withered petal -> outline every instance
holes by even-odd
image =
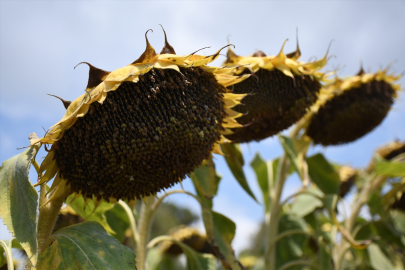
[[[164,33],[165,39],[165,45],[162,49],[160,53],[161,54],[176,54],[176,53],[173,47],[168,43],[166,33],[162,25],[159,26],[161,26]]]
[[[87,62],[81,62],[75,66],[75,69],[78,65],[83,64],[87,64],[89,67],[89,74],[88,83],[86,89],[92,88],[97,86],[98,85],[104,80],[107,75],[111,73],[111,72],[100,69],[94,66]]]
[[[149,42],[147,37],[147,33],[150,31],[154,32],[153,31],[152,29],[148,29],[145,34],[146,44],[146,48],[143,54],[136,60],[131,64],[133,65],[139,63],[147,63],[150,61],[157,55],[154,49]]]

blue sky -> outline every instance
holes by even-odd
[[[289,39],[284,51],[289,52],[295,49],[297,27],[302,55],[301,60],[305,61],[313,57],[322,58],[331,40],[335,40],[329,54],[337,56],[329,62],[327,69],[332,70],[340,66],[339,76],[357,74],[361,60],[366,71],[374,71],[395,61],[391,70],[401,73],[405,71],[405,56],[404,51],[405,37],[402,33],[405,26],[405,2],[401,1],[195,1],[38,1],[0,1],[0,163],[21,152],[15,148],[28,145],[28,133],[35,132],[41,137],[44,133],[42,127],[47,129],[61,118],[65,110],[60,101],[45,94],[50,93],[71,101],[82,94],[87,83],[88,69],[85,65],[72,69],[78,62],[87,61],[100,68],[111,71],[131,63],[140,56],[145,47],[144,32],[151,28],[155,31],[147,36],[157,52],[163,47],[164,38],[159,23],[164,26],[171,44],[178,54],[186,54],[207,46],[212,46],[201,53],[209,55],[227,43],[227,35],[236,47],[235,52],[241,55],[248,55],[259,49],[268,54],[277,54],[285,39]],[[359,167],[366,165],[376,147],[390,140],[405,139],[405,95],[401,95],[383,123],[371,133],[355,142],[344,146],[324,148],[316,146],[310,153],[321,152],[334,161]],[[218,172],[223,175],[218,196],[214,202],[216,210],[227,215],[237,223],[236,248],[240,249],[263,218],[263,206],[256,203],[238,186],[226,166],[222,157],[216,158]],[[270,138],[261,142],[242,146],[246,163],[248,165],[258,150],[264,159],[274,159],[282,153],[276,138]],[[175,195],[168,200],[198,209],[196,203],[184,195]],[[252,169],[247,165],[245,170],[255,194],[260,198],[259,189]],[[293,192],[299,183],[294,177],[286,187],[285,194]],[[0,226],[0,239],[10,238],[4,226]],[[188,179],[184,184],[185,189],[193,190]],[[220,65],[224,57],[213,64]],[[46,152],[41,152],[37,157],[44,157]]]

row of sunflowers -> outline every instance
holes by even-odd
[[[180,57],[169,43],[164,30],[165,44],[159,55],[149,42],[145,32],[146,48],[141,56],[130,64],[111,72],[100,69],[86,62],[89,67],[89,78],[85,93],[71,102],[58,97],[66,108],[66,114],[40,138],[30,133],[30,145],[26,151],[4,162],[0,170],[1,201],[0,216],[16,238],[10,241],[0,241],[4,254],[0,263],[13,269],[11,247],[24,250],[26,269],[96,269],[232,269],[344,269],[360,250],[368,249],[369,255],[382,256],[383,262],[394,267],[403,267],[405,263],[398,254],[405,249],[404,232],[394,221],[393,214],[402,218],[405,184],[404,144],[399,144],[387,154],[378,154],[371,168],[363,171],[333,165],[320,154],[306,157],[310,144],[328,146],[350,143],[365,135],[381,123],[391,108],[401,88],[397,82],[402,76],[390,73],[388,68],[367,74],[361,69],[358,74],[347,78],[338,78],[335,71],[323,71],[328,61],[328,53],[319,60],[307,62],[300,61],[301,52],[298,43],[295,52],[284,54],[284,43],[277,55],[268,56],[260,50],[246,57],[238,56],[229,44],[210,56],[199,55],[198,51]],[[261,249],[237,258],[231,244],[235,233],[235,224],[228,218],[212,209],[220,178],[216,173],[212,154],[223,155],[236,180],[251,197],[256,200],[242,169],[244,163],[239,144],[264,140],[291,127],[290,136],[278,136],[286,154],[276,160],[265,162],[258,155],[252,163],[262,192],[266,218],[260,243]],[[195,198],[201,205],[205,236],[190,228],[182,228],[169,235],[149,239],[153,215],[166,197],[178,193],[184,193]],[[367,239],[357,240],[359,210],[378,192],[385,196],[385,207],[396,209],[382,220],[396,231],[398,240],[393,247],[395,262],[390,262],[377,244],[376,235],[367,235]],[[338,221],[337,204],[354,184],[356,178],[359,199],[346,222]],[[302,181],[302,189],[289,199],[282,200],[281,195],[286,179],[294,171]],[[157,193],[191,177],[197,194],[182,190],[171,190],[158,198]],[[53,230],[58,217],[69,214],[78,217],[77,224]],[[226,47],[228,56],[222,67],[209,66]],[[38,173],[38,182],[33,186],[27,177],[31,163]],[[35,156],[42,145],[48,153],[40,166]],[[165,256],[186,254],[186,266]],[[380,192],[387,183],[391,190],[384,195]],[[370,258],[373,269],[379,265]],[[319,223],[311,224],[311,217]],[[40,188],[39,197],[34,187]]]

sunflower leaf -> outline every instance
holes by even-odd
[[[236,179],[242,188],[257,202],[257,200],[254,195],[250,188],[244,173],[243,168],[244,162],[243,158],[239,144],[221,144],[221,148],[224,154],[226,162],[227,162],[228,166]]]
[[[221,178],[216,175],[215,169],[215,165],[211,158],[210,160],[205,160],[203,164],[199,168],[195,169],[193,173],[192,172],[190,176],[197,191],[202,194],[206,198],[210,199],[216,195],[218,187],[219,182]]]
[[[135,255],[131,249],[122,245],[113,237],[109,235],[99,223],[95,222],[84,222],[84,223],[73,225],[59,230],[51,236],[52,244],[39,255],[38,260],[37,269],[53,269],[57,270],[64,269],[111,269],[115,269],[126,270],[135,269]]]
[[[233,269],[237,270],[241,268],[239,263],[235,256],[230,242],[235,234],[236,226],[231,220],[211,210],[213,205],[212,200],[216,193],[220,178],[215,173],[215,168],[213,162],[210,166],[209,163],[202,165],[191,174],[191,178],[195,186],[201,207],[202,211],[202,218],[206,231],[207,239],[214,248],[217,257],[220,258],[222,265],[227,269]],[[211,183],[213,187],[206,187],[207,183]]]
[[[261,157],[257,152],[255,158],[251,161],[250,165],[254,170],[256,174],[257,180],[258,183],[262,192],[263,198],[263,202],[266,208],[266,212],[267,212],[269,205],[270,196],[269,195],[269,180],[268,167],[266,163]],[[273,161],[269,161],[272,163],[273,165]],[[269,167],[272,168],[274,167]]]
[[[317,154],[306,159],[308,166],[308,172],[311,179],[325,194],[339,194],[340,183],[340,179],[339,175],[333,167],[325,158],[322,154]]]
[[[388,161],[384,159],[375,159],[376,164],[375,165],[375,171],[377,175],[385,175],[391,177],[405,177],[405,162],[392,161]]]
[[[9,231],[18,241],[24,249],[33,264],[35,264],[36,260],[35,256],[37,248],[36,235],[36,222],[38,199],[37,193],[30,181],[28,175],[31,161],[39,149],[39,145],[34,145],[22,153],[4,162],[0,168],[0,216]]]
[[[299,175],[302,180],[303,178],[303,172],[300,163],[300,157],[299,153],[295,148],[293,139],[280,135],[279,136],[279,140],[288,158],[291,162],[292,165]]]
[[[94,200],[90,200],[86,203],[83,197],[81,196],[75,199],[74,199],[74,193],[67,198],[66,202],[72,202],[68,205],[81,217],[87,221],[95,221],[99,223],[103,226],[105,230],[111,234],[115,234],[114,230],[110,227],[105,216],[105,212],[113,208],[114,206],[113,204],[103,201],[99,205],[95,207]]]
[[[379,246],[377,244],[373,243],[367,247],[367,249],[370,259],[370,263],[373,269],[378,270],[394,270],[394,267],[390,261],[381,250]]]

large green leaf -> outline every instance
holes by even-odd
[[[308,172],[311,179],[325,194],[339,194],[340,180],[339,176],[334,168],[325,158],[322,154],[317,154],[306,159],[308,166]]]
[[[245,176],[243,169],[244,162],[243,158],[239,144],[221,144],[221,148],[224,154],[224,156],[229,168],[240,185],[256,202],[257,200],[254,195],[250,188]]]
[[[391,262],[390,261],[381,250],[379,246],[377,244],[373,243],[367,247],[368,254],[369,252],[370,263],[374,270],[393,270],[395,269]]]
[[[30,181],[28,175],[31,161],[38,151],[39,147],[36,145],[29,148],[21,154],[15,156],[4,162],[0,168],[0,216],[10,232],[14,236],[23,247],[31,261],[35,265],[35,256],[37,248],[36,235],[36,222],[38,199],[37,193]]]
[[[43,270],[52,269],[56,270],[63,269],[78,269],[83,270],[92,269],[117,269],[124,270],[135,269],[135,255],[131,249],[122,245],[113,237],[109,235],[99,223],[95,222],[86,222],[79,224],[63,228],[51,236],[52,244],[39,255],[38,259],[37,270]]]
[[[86,221],[95,221],[100,223],[109,233],[114,234],[114,230],[108,224],[104,213],[114,207],[114,205],[105,201],[101,202],[97,207],[95,207],[94,200],[90,200],[86,203],[83,197],[81,196],[77,198],[72,201],[74,193],[67,198],[66,202],[71,204],[68,205],[73,208],[76,213]]]
[[[388,161],[384,159],[375,158],[375,171],[377,175],[383,175],[391,177],[405,177],[405,162],[392,161]]]

